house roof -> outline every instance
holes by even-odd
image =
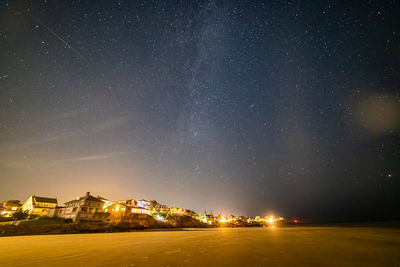
[[[69,203],[79,201],[88,201],[103,202],[103,201],[98,198],[94,197],[90,195],[86,195],[83,197],[81,197],[77,199],[66,202],[67,203]]]
[[[22,206],[21,205],[18,200],[9,200],[7,201],[3,202],[5,203],[1,203],[4,207],[9,206],[18,207]]]
[[[47,203],[53,204],[57,204],[58,203],[56,198],[49,198],[45,197],[33,196],[33,200],[36,202]]]
[[[116,202],[121,203],[136,202],[138,201],[134,199],[129,199],[127,200],[119,200]]]
[[[103,201],[97,198],[90,195],[86,197],[83,198],[86,200],[92,201],[103,202]]]
[[[110,201],[110,200],[99,196],[95,197],[103,202]]]
[[[128,207],[128,205],[121,203],[113,203],[111,204],[107,207],[115,206],[113,205],[118,206],[116,205],[124,207]]]

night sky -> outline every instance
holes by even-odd
[[[400,217],[400,1],[349,1],[345,4],[331,1],[185,1],[0,1],[0,200],[17,199],[24,201],[32,194],[58,198],[61,204],[88,191],[113,200],[133,198],[155,199],[170,206],[184,207],[199,211],[252,216],[273,214],[306,220],[386,219]]]

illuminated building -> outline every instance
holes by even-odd
[[[23,212],[27,212],[30,215],[43,216],[47,216],[48,214],[56,209],[58,203],[56,198],[41,197],[33,195],[33,196],[29,197],[27,201],[22,205],[21,209]]]
[[[205,211],[204,213],[201,217],[201,221],[204,223],[207,223],[211,225],[216,224],[218,222],[218,218],[216,217],[211,213],[212,214],[207,214]]]
[[[151,201],[150,201],[143,199],[138,201],[137,200],[137,205],[139,208],[146,209],[150,209],[151,205]]]
[[[20,210],[21,206],[20,201],[18,200],[8,200],[10,201],[6,201],[0,204],[0,216],[7,217],[12,217],[12,215]]]
[[[105,212],[110,214],[109,219],[112,222],[116,222],[124,220],[124,218],[128,213],[128,208],[126,205],[118,203],[110,203],[110,205],[105,208],[104,211]]]
[[[127,214],[145,214],[150,215],[151,211],[150,206],[150,201],[144,200],[137,201],[133,199],[128,199],[130,200],[125,200],[117,201],[117,203],[123,204],[126,206],[127,210],[126,209]]]
[[[73,221],[104,221],[109,217],[109,213],[104,212],[103,208],[104,202],[98,198],[90,195],[90,192],[87,192],[85,196],[76,198],[78,199],[69,201],[65,203],[66,207],[60,209],[57,215],[62,218],[66,219],[70,219]]]
[[[169,208],[165,205],[157,203],[154,208],[157,213],[163,213],[167,211],[168,209]]]
[[[169,209],[171,213],[171,214],[181,216],[185,215],[185,210],[181,208],[176,208],[174,207]]]
[[[122,200],[115,202],[118,203],[123,204],[129,207],[137,207],[137,201],[133,199],[129,199],[127,200]]]
[[[236,217],[232,215],[226,216],[220,214],[217,218],[218,218],[218,222],[221,223],[230,223],[236,221]]]

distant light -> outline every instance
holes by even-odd
[[[387,176],[388,176],[389,179],[390,177],[391,179],[392,175],[390,172]]]
[[[161,221],[165,221],[164,217],[160,215],[156,215],[156,220]]]
[[[299,221],[296,219],[293,220],[294,223],[298,223]]]
[[[227,220],[223,215],[219,220],[219,222],[223,223],[227,222]]]
[[[270,216],[270,218],[268,220],[269,223],[272,223],[276,221],[277,220],[273,217],[275,216]]]

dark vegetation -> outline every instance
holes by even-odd
[[[50,218],[44,217],[32,220],[26,220],[4,223],[0,224],[0,236],[32,235],[43,234],[64,234],[87,233],[119,232],[150,229],[171,228],[199,228],[210,227],[210,226],[188,216],[172,216],[167,222],[161,222],[157,221],[151,216],[141,216],[140,218],[130,221],[123,221],[118,223],[92,222],[73,222],[58,218]]]

